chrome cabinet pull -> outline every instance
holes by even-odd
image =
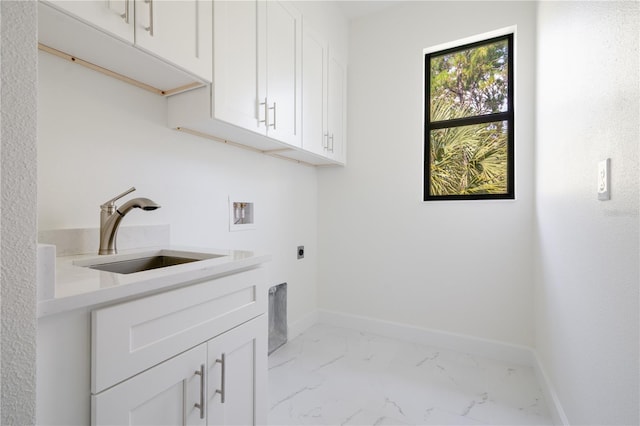
[[[330,148],[329,147],[329,142],[327,145],[328,152],[329,151],[333,153],[334,151],[334,136],[332,133],[327,139],[331,141]]]
[[[328,151],[329,147],[329,142],[328,144],[329,137],[329,133],[324,133],[322,140],[322,147]],[[326,145],[325,143],[326,140]]]
[[[275,131],[276,127],[276,121],[277,123],[276,114],[276,102],[274,102],[273,105],[274,106],[267,109],[273,110],[273,123],[271,124],[271,128],[272,126]]]
[[[153,36],[154,34],[153,12],[153,0],[144,0],[145,3],[149,4],[149,26],[144,29],[149,32],[150,36]]]
[[[201,364],[200,371],[196,370],[194,374],[200,376],[200,402],[193,405],[200,410],[200,419],[205,419],[205,364]]]
[[[265,127],[269,127],[268,116],[268,109],[267,98],[265,98],[264,102],[260,102],[259,105],[260,106],[264,106],[264,120],[260,120],[257,122],[261,123],[265,123]]]
[[[123,20],[124,18],[125,23],[129,24],[129,0],[125,0],[125,11],[124,13],[120,15]]]
[[[221,403],[225,403],[225,385],[226,367],[226,363],[225,361],[226,357],[225,353],[222,353],[220,359],[216,359],[215,363],[220,363],[221,365],[221,384],[220,389],[216,389],[215,393],[220,394],[221,398]]]

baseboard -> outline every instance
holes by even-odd
[[[545,370],[536,352],[533,350],[533,356],[534,364],[533,366],[536,376],[541,387],[554,424],[555,425],[569,426],[570,424],[558,397],[554,387]]]
[[[524,346],[459,334],[430,329],[354,315],[323,310],[319,310],[311,313],[288,326],[288,339],[290,340],[301,334],[310,327],[318,323],[322,323],[367,332],[386,337],[395,338],[417,343],[445,348],[504,361],[533,368],[546,401],[553,421],[555,425],[569,426],[570,424],[563,409],[552,383],[546,373],[534,349]]]
[[[319,315],[318,311],[315,311],[294,322],[288,323],[287,328],[287,339],[291,340],[303,333],[307,329],[316,324],[319,323]]]
[[[363,331],[387,337],[391,337],[427,345],[435,346],[492,358],[520,365],[533,366],[533,352],[531,348],[492,340],[478,338],[470,336],[429,329],[398,323],[353,315],[334,312],[323,310],[319,310],[319,322]]]

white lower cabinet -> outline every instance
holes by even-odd
[[[238,266],[228,272],[200,270],[198,279],[193,280],[193,271],[185,273],[184,280],[178,287],[149,294],[145,293],[41,317],[38,322],[37,425],[44,425],[222,425],[244,425],[267,424],[267,307],[268,293],[264,267],[257,265]],[[110,283],[118,277],[100,274]]]
[[[267,420],[267,392],[267,317],[263,315],[211,340],[207,344],[208,350],[207,385],[207,425],[247,425],[266,424]]]
[[[121,425],[253,425],[266,423],[267,326],[266,303],[267,296],[262,267],[219,278],[192,284],[186,287],[93,310],[91,316],[92,361],[91,366],[91,418],[93,426]]]
[[[253,425],[266,423],[266,356],[267,352],[266,335],[267,331],[266,316],[262,315],[225,333],[172,358],[92,397],[92,423],[97,426],[120,425]]]
[[[200,373],[206,359],[206,345],[203,344],[171,359],[99,394],[92,397],[92,424],[98,425],[206,425],[204,415],[200,415],[200,409],[194,404],[200,404],[204,389],[201,394],[201,384],[205,379]]]

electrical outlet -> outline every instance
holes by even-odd
[[[304,246],[298,246],[297,249],[297,259],[303,259],[304,257]]]

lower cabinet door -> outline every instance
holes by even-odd
[[[262,315],[208,341],[208,425],[251,425],[266,424],[267,420],[267,326],[267,315]]]
[[[207,351],[205,343],[162,363],[92,397],[92,425],[205,425],[206,420],[205,395],[206,387],[205,382]]]

